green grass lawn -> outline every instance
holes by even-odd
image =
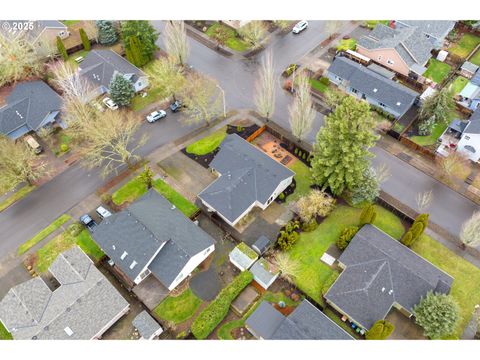
[[[86,50],[81,50],[79,51],[74,53],[69,56],[66,62],[71,65],[73,69],[76,69],[79,65],[75,60],[76,58],[81,56],[86,57],[86,55],[90,52]]]
[[[12,336],[3,325],[0,321],[0,340],[13,340],[13,338]]]
[[[189,319],[194,315],[201,304],[202,300],[193,293],[189,287],[184,292],[177,296],[169,296],[164,299],[154,310],[154,311],[160,318],[165,320],[174,322],[175,324],[179,324]]]
[[[454,93],[455,94],[459,94],[467,84],[468,83],[468,79],[464,78],[466,77],[459,76],[457,77],[456,77],[452,83],[452,89]]]
[[[217,28],[221,27],[225,29],[225,30],[228,35],[228,37],[225,43],[226,46],[233,50],[241,52],[248,50],[250,48],[248,44],[241,38],[237,34],[235,30],[225,25],[219,23],[215,23],[207,29],[206,34],[213,39],[213,35]]]
[[[131,109],[134,111],[139,111],[143,109],[147,106],[151,104],[164,99],[165,98],[165,94],[163,90],[163,88],[151,88],[147,90],[146,89],[147,95],[148,96],[143,97],[139,95],[136,95],[132,100],[131,105]]]
[[[295,172],[294,178],[296,182],[296,188],[294,193],[287,197],[288,202],[297,200],[304,195],[306,195],[310,190],[310,186],[314,183],[310,172],[310,168],[301,161],[300,160],[296,160],[288,166],[291,170]]]
[[[462,58],[466,58],[474,49],[480,42],[480,37],[476,36],[475,35],[467,33],[463,35],[458,43],[449,49],[449,52],[453,54]]]
[[[480,50],[476,50],[478,51],[471,57],[469,61],[474,64],[478,66],[480,66]]]
[[[0,203],[0,212],[4,210],[27,195],[36,188],[33,186],[26,185],[14,193],[6,199],[1,202]]]
[[[188,217],[192,216],[198,209],[198,208],[162,180],[157,178],[154,182],[153,187],[168,200],[173,204],[183,213]],[[144,182],[139,177],[135,177],[112,194],[112,201],[117,205],[121,205],[128,201],[131,202],[147,192],[147,188]]]
[[[57,257],[61,253],[71,248],[72,246],[77,245],[88,255],[98,262],[104,255],[103,251],[98,246],[94,241],[86,228],[77,236],[72,236],[68,230],[57,236],[46,244],[36,252],[36,258],[34,266],[37,272],[42,273],[48,270],[49,267]]]
[[[450,250],[427,235],[423,235],[412,247],[414,251],[452,276],[454,280],[450,293],[460,306],[461,319],[454,335],[460,337],[471,318],[472,313],[476,304],[480,304],[480,269],[476,267],[464,259],[451,252]]]
[[[451,66],[445,63],[444,63],[432,58],[429,62],[428,68],[424,74],[424,76],[429,78],[433,80],[433,81],[437,83],[441,83],[448,75],[451,71],[452,70]]]
[[[388,20],[367,20],[365,23],[368,28],[372,29],[379,23],[381,23],[387,26],[389,25],[390,21]]]
[[[205,155],[215,150],[222,142],[227,134],[226,130],[228,128],[224,127],[201,139],[187,146],[186,151],[188,153],[196,155]]]
[[[336,240],[345,226],[358,225],[361,209],[340,205],[319,225],[315,231],[301,234],[299,239],[292,249],[288,251],[288,255],[299,264],[299,272],[295,278],[295,282],[299,289],[303,291],[319,304],[323,304],[321,292],[323,285],[333,271],[329,266],[320,261],[320,258],[324,253]],[[398,240],[404,232],[404,227],[397,217],[383,208],[376,205],[377,213],[377,218],[373,224],[389,234]]]
[[[68,27],[69,26],[71,26],[75,25],[81,21],[79,20],[61,20],[62,23]]]
[[[70,215],[64,214],[58,218],[52,223],[38,233],[32,238],[23,244],[18,248],[18,255],[21,255],[27,251],[48,236],[67,222],[71,219]]]
[[[437,123],[434,127],[430,135],[422,136],[419,135],[410,137],[412,141],[422,146],[430,146],[435,144],[437,140],[442,134],[448,126],[449,123],[455,118],[461,117],[461,115],[455,111],[452,111],[448,117],[447,124],[443,123]]]
[[[355,50],[357,45],[357,40],[353,38],[349,38],[351,39],[343,39],[338,43],[337,48],[338,51]]]
[[[327,90],[329,85],[327,84],[322,83],[320,80],[314,79],[310,79],[310,83],[312,88],[322,93],[323,93]]]

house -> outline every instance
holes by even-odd
[[[267,261],[263,258],[260,258],[254,263],[250,269],[250,271],[253,275],[254,281],[264,289],[267,290],[273,283],[278,277],[280,273],[277,269],[274,269],[272,265]]]
[[[45,43],[51,44],[55,44],[56,38],[58,36],[63,39],[67,38],[69,36],[68,27],[64,24],[57,20],[2,20],[2,25],[0,28],[0,35],[1,35],[8,39],[15,39],[22,35],[26,36],[26,39],[35,47],[40,47],[45,46]]]
[[[356,98],[366,100],[370,105],[378,107],[396,118],[400,118],[415,104],[419,94],[410,89],[367,68],[345,57],[337,56],[327,70],[326,76],[341,89]]]
[[[471,79],[476,73],[479,68],[478,66],[468,61],[465,61],[462,65],[460,69],[460,74],[468,79]]]
[[[261,235],[252,246],[252,249],[256,252],[261,256],[262,255],[270,248],[271,244],[271,240],[265,236],[263,235]]]
[[[399,29],[410,28],[414,27],[420,30],[423,35],[433,44],[436,49],[442,48],[444,43],[445,39],[455,26],[456,21],[450,20],[395,20],[394,25],[395,29]]]
[[[338,311],[346,316],[349,320],[365,330],[369,330],[376,321],[384,319],[391,310],[395,308],[408,317],[412,316],[414,306],[430,291],[437,293],[449,293],[453,281],[452,277],[421,257],[398,241],[371,224],[367,224],[360,229],[338,259],[338,264],[343,270],[337,279],[325,295],[326,302]]]
[[[252,21],[250,20],[222,20],[221,22],[230,27],[236,30],[246,25]]]
[[[267,301],[263,301],[253,313],[249,316],[245,322],[246,327],[257,339],[272,340],[353,340],[353,338],[307,300],[303,300],[295,309],[292,313],[287,316],[276,310],[274,306]]]
[[[295,174],[286,167],[273,159],[259,149],[236,134],[229,134],[220,145],[220,150],[210,164],[211,170],[220,176],[197,196],[210,212],[214,212],[231,226],[235,226],[253,207],[258,206],[264,211],[272,201],[290,185]]]
[[[62,98],[43,81],[26,81],[14,84],[12,91],[5,97],[5,105],[0,108],[0,133],[9,137],[15,140],[32,131],[36,132],[45,127],[52,126],[56,121],[62,124],[59,119],[60,112],[62,107]]]
[[[134,318],[132,324],[139,333],[141,340],[152,340],[164,332],[162,328],[155,319],[144,310]]]
[[[148,76],[141,70],[132,64],[124,58],[112,50],[92,50],[86,55],[84,60],[79,64],[79,75],[89,83],[93,89],[90,97],[94,98],[109,92],[110,82],[118,73],[132,82],[135,92],[139,92],[146,88],[149,84]]]
[[[249,269],[258,258],[258,256],[256,252],[243,242],[239,243],[229,254],[229,259],[231,263],[241,271]]]
[[[367,35],[363,36],[358,40],[357,47],[357,52],[369,58],[373,61],[393,71],[406,77],[411,77],[415,79],[422,75],[426,70],[426,65],[431,56],[431,52],[435,46],[424,36],[421,29],[417,27],[407,27],[399,29],[394,29],[382,24],[377,24],[375,28]]]
[[[462,90],[459,95],[459,99],[458,104],[471,110],[475,111],[480,104],[480,70],[477,70],[465,87]]]
[[[93,238],[113,262],[117,270],[131,287],[137,285],[149,276],[153,276],[164,286],[169,290],[173,290],[183,280],[214,251],[214,240],[208,234],[186,217],[171,203],[155,190],[152,189],[124,210],[105,219],[93,232]]]
[[[57,257],[48,270],[59,284],[58,288],[53,289],[51,283],[45,283],[41,277],[36,277],[12,288],[0,302],[0,321],[11,334],[15,340],[84,340],[99,339],[102,335],[106,331],[129,310],[129,304],[95,266],[85,253],[79,247],[75,246]]]

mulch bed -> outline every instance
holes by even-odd
[[[310,154],[311,153],[303,149],[293,145],[290,145],[290,146],[285,143],[280,143],[280,146],[291,153],[296,158],[301,161],[310,168],[310,164],[307,160],[300,157],[296,154],[295,153],[295,149],[301,150],[302,152],[307,154],[307,159]]]
[[[184,147],[181,151],[181,152],[190,158],[195,161],[203,167],[207,169],[209,168],[209,165],[219,151],[219,148],[218,148],[211,152],[205,155],[199,155],[188,153]]]
[[[279,195],[275,200],[277,203],[281,204],[286,202],[289,195],[293,194],[296,188],[296,181],[294,177],[292,180],[292,182],[282,193],[284,194],[284,198],[281,200]]]
[[[246,126],[241,126],[227,125],[227,134],[236,134],[243,138],[244,139],[246,139],[256,131],[259,129],[259,125],[254,124],[253,125],[245,127]]]

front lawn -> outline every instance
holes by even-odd
[[[13,338],[12,336],[3,325],[0,321],[0,340],[13,340]]]
[[[376,25],[380,23],[384,25],[389,26],[390,21],[388,20],[367,20],[366,22],[366,26],[370,29],[376,28],[375,27]]]
[[[476,50],[478,51],[471,57],[469,61],[474,64],[478,66],[480,66],[480,50]]]
[[[447,64],[432,58],[429,62],[428,68],[424,74],[424,76],[431,79],[436,83],[441,83],[448,75],[451,71],[452,70],[451,66]]]
[[[173,296],[171,295],[164,299],[153,311],[162,319],[167,321],[171,321],[176,324],[179,324],[191,318],[196,312],[202,302],[191,290],[192,289],[188,288],[184,292],[177,296]]]
[[[441,136],[448,126],[447,124],[443,123],[437,123],[434,127],[431,134],[429,135],[424,136],[416,135],[418,136],[413,136],[410,138],[411,140],[419,145],[424,146],[429,146],[434,145],[437,141],[437,139]]]
[[[147,192],[147,188],[145,184],[140,177],[135,177],[120,188],[112,194],[112,201],[117,205],[121,205],[127,202],[131,202]]]
[[[310,83],[312,88],[322,93],[326,93],[325,92],[328,88],[329,84],[327,81],[323,82],[320,80],[314,79],[310,79]]]
[[[79,20],[61,20],[62,23],[68,27],[71,26],[75,25],[81,21]]]
[[[68,229],[53,239],[36,252],[34,259],[34,266],[37,272],[42,273],[48,270],[50,266],[59,254],[71,248],[72,246],[77,245],[88,255],[96,261],[100,260],[104,256],[103,252],[93,240],[89,232],[85,229],[79,235],[73,236]]]
[[[241,52],[245,51],[249,49],[249,45],[239,36],[235,30],[225,25],[219,23],[215,23],[208,28],[205,34],[210,37],[215,41],[214,34],[217,28],[222,28],[228,36],[224,44],[231,49],[236,51]]]
[[[300,160],[297,159],[289,165],[290,170],[294,171],[296,175],[294,177],[296,184],[296,188],[293,194],[289,195],[287,198],[288,202],[297,200],[301,197],[305,195],[310,191],[310,186],[314,183],[311,175],[310,168]]]
[[[52,223],[38,233],[32,238],[23,244],[18,248],[18,256],[23,254],[38,243],[48,236],[67,222],[71,219],[70,215],[64,214],[58,218]]]
[[[476,36],[475,35],[467,33],[463,35],[458,43],[449,49],[450,53],[460,57],[462,58],[466,58],[475,48],[480,42],[480,37]]]
[[[26,185],[1,202],[0,203],[0,212],[4,210],[27,195],[36,188],[33,186]]]
[[[355,51],[356,49],[357,44],[357,40],[353,38],[349,38],[351,39],[342,39],[337,46],[337,50],[340,51],[352,50]]]
[[[147,95],[143,98],[139,93],[134,97],[131,102],[131,109],[134,111],[139,111],[143,109],[147,106],[151,104],[165,99],[165,96],[163,88],[151,88],[146,90]]]
[[[455,79],[452,83],[452,89],[455,95],[459,94],[467,84],[470,81],[466,78],[461,76],[459,76],[455,78]]]
[[[359,221],[359,217],[362,209],[355,208],[343,205],[339,205],[317,228],[315,231],[307,233],[305,232],[301,233],[299,239],[292,249],[287,252],[290,257],[298,263],[299,271],[294,281],[298,288],[308,295],[319,304],[323,304],[321,291],[324,284],[334,271],[327,265],[320,261],[320,258],[331,245],[334,244],[343,229],[348,226],[357,225]],[[403,235],[404,228],[400,220],[393,214],[381,207],[376,206],[377,214],[377,218],[373,224],[378,227],[398,240]]]
[[[186,152],[192,154],[201,156],[208,154],[216,149],[222,142],[227,134],[226,129],[228,128],[224,127],[201,139],[191,144],[186,147]]]

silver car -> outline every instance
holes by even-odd
[[[149,123],[153,123],[163,118],[167,115],[165,111],[163,110],[159,110],[153,112],[146,117],[146,119]]]
[[[308,22],[306,20],[302,20],[296,24],[292,30],[292,33],[297,34],[298,34],[303,31],[308,27]]]
[[[112,213],[103,207],[101,206],[100,206],[96,209],[96,213],[103,219],[108,218],[106,217],[112,216]]]

